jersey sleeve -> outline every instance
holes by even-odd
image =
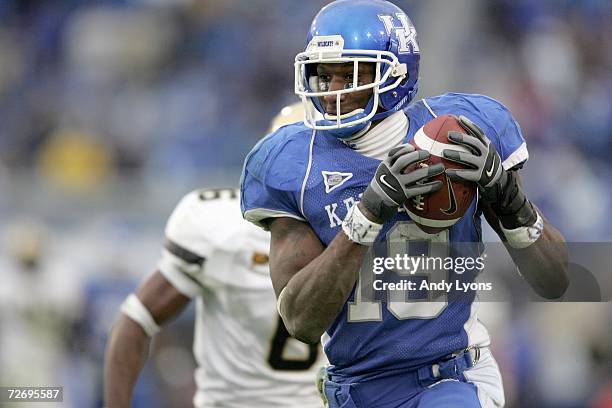
[[[483,97],[481,112],[481,117],[483,129],[496,148],[502,160],[503,168],[507,170],[514,168],[520,168],[528,160],[529,156],[526,142],[524,138],[520,127],[510,111],[503,105],[497,101],[487,97]]]
[[[308,137],[304,135],[300,138],[291,133],[294,127],[285,127],[261,140],[253,149],[246,158],[241,179],[241,211],[245,219],[265,229],[261,221],[268,218],[287,217],[305,221],[305,218],[300,209],[300,193],[309,157],[308,142]]]
[[[192,192],[185,196],[176,207],[168,220],[165,231],[165,238],[160,259],[157,265],[158,269],[171,284],[184,295],[191,298],[201,293],[205,285],[204,269],[207,260],[213,253],[215,246],[213,241],[202,227],[203,221],[200,217],[205,214],[202,210],[198,192]]]
[[[433,105],[439,108],[437,114],[450,113],[457,115],[464,115],[478,125],[493,144],[500,155],[504,169],[519,168],[528,160],[529,156],[526,143],[519,125],[509,110],[502,104],[496,100],[483,95],[450,93],[434,98]]]

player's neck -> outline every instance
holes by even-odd
[[[345,141],[349,147],[365,156],[382,160],[386,157],[387,152],[391,149],[401,144],[407,133],[409,124],[408,119],[403,111],[399,111],[376,123],[374,123],[366,133],[354,137]]]

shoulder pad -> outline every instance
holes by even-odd
[[[227,236],[232,234],[241,227],[244,222],[240,214],[238,189],[203,189],[190,192],[178,203],[168,220],[165,233],[168,240],[196,254],[204,257],[209,256],[212,250],[226,240]]]
[[[246,173],[272,188],[285,191],[296,191],[300,189],[308,162],[310,137],[312,130],[306,127],[303,122],[285,126],[270,134],[257,143],[245,160],[243,175]]]

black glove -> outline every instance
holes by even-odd
[[[429,194],[438,190],[442,187],[442,181],[424,182],[427,178],[443,173],[444,168],[441,163],[428,167],[418,168],[406,173],[401,172],[409,165],[428,159],[430,155],[427,151],[416,151],[414,145],[404,144],[390,150],[388,156],[379,166],[374,177],[363,194],[361,201],[362,205],[376,218],[376,222],[382,224],[390,219],[396,214],[399,207],[410,198],[420,195]]]
[[[449,132],[448,137],[452,142],[465,146],[471,153],[461,152],[448,149],[443,150],[443,156],[449,160],[467,165],[470,169],[450,169],[446,171],[448,177],[454,180],[470,181],[477,183],[483,200],[490,205],[505,229],[513,229],[534,224],[537,218],[535,211],[519,185],[516,172],[503,170],[501,159],[494,146],[479,127],[464,116],[459,116],[459,122],[468,134],[453,131]]]

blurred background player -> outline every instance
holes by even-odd
[[[316,372],[325,362],[319,345],[307,345],[291,338],[276,311],[276,305],[269,275],[268,259],[269,235],[241,218],[237,189],[211,189],[194,191],[183,198],[170,217],[166,229],[166,239],[157,271],[143,282],[136,293],[129,296],[121,307],[123,314],[112,330],[105,359],[105,407],[130,407],[132,389],[148,354],[150,340],[163,324],[180,312],[192,299],[196,299],[196,330],[193,349],[198,365],[195,376],[198,389],[194,398],[195,407],[315,407],[321,404],[315,385]],[[302,119],[302,110],[297,106],[287,106],[271,122],[271,130]]]
[[[268,129],[268,133],[273,133],[281,127],[290,124],[303,121],[304,115],[304,110],[302,102],[297,102],[290,105],[284,106],[281,110],[272,120],[270,125]]]

